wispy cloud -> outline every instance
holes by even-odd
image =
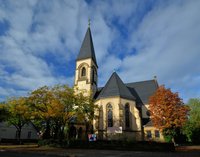
[[[136,0],[134,1],[130,0],[92,1],[88,3],[84,1],[52,0],[22,0],[18,1],[8,0],[0,2],[0,44],[0,99],[3,100],[6,96],[23,95],[29,91],[44,85],[51,85],[59,83],[65,83],[73,85],[75,59],[80,47],[86,31],[88,18],[92,19],[91,27],[97,60],[99,65],[99,86],[104,85],[111,74],[115,70],[117,71],[124,82],[138,81],[142,80],[151,79],[157,74],[159,83],[164,84],[180,94],[186,102],[189,97],[199,97],[200,93],[199,87],[200,85],[200,66],[198,61],[200,48],[199,44],[200,38],[200,19],[198,15],[200,3],[197,1],[156,1],[152,0],[146,1]]]
[[[136,31],[132,32],[128,45],[130,49],[134,48],[137,50],[137,54],[135,54],[128,56],[123,60],[122,67],[123,71],[121,74],[124,79],[128,81],[132,81],[125,76],[136,76],[137,80],[148,78],[154,75],[157,75],[160,83],[165,84],[176,92],[180,92],[181,96],[186,100],[191,97],[199,97],[200,91],[196,89],[200,86],[200,82],[199,78],[200,74],[200,66],[198,60],[200,56],[200,47],[199,43],[200,35],[200,19],[197,13],[199,9],[200,3],[196,1],[184,1],[184,3],[171,3],[167,5],[158,5],[154,8],[146,15]]]

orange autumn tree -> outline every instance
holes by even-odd
[[[173,93],[170,89],[166,89],[164,86],[160,86],[154,94],[154,95],[151,96],[149,101],[150,103],[149,108],[151,115],[151,119],[155,127],[162,131],[164,137],[170,141],[176,136],[177,130],[181,130],[180,129],[185,123],[187,119],[188,110],[189,110],[187,106],[185,106],[182,100],[178,95],[178,93]]]

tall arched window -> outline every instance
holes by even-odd
[[[130,108],[129,104],[126,104],[125,107],[125,124],[126,128],[129,128],[130,126]]]
[[[81,77],[86,76],[86,68],[84,66],[81,71],[81,76],[83,76]]]
[[[99,117],[98,121],[97,128],[101,129],[99,130],[103,129],[103,108],[104,107],[100,106],[99,111]]]
[[[92,72],[92,82],[95,82],[95,71],[93,67]]]
[[[110,104],[108,104],[107,109],[107,115],[108,123],[108,127],[113,127],[113,112],[112,105]]]

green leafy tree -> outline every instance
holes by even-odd
[[[88,125],[91,124],[92,119],[94,114],[93,115],[94,109],[94,104],[90,96],[83,96],[82,92],[76,95],[74,89],[69,87],[66,85],[55,85],[55,86],[51,88],[46,86],[40,88],[30,93],[29,99],[28,97],[30,107],[32,110],[32,116],[34,120],[34,123],[38,123],[35,125],[40,125],[40,128],[44,130],[44,134],[42,138],[47,139],[54,137],[56,139],[60,139],[60,140],[67,136],[68,139],[69,131],[69,125],[72,119],[75,118],[77,119],[77,122],[83,122]],[[45,125],[41,125],[42,123]]]
[[[88,132],[93,133],[93,127],[92,122],[94,118],[96,118],[94,114],[95,109],[97,109],[97,107],[94,103],[93,99],[91,95],[85,96],[83,92],[82,94],[81,92],[77,94],[76,95],[76,106],[78,106],[77,111],[76,109],[77,114],[77,118],[79,122],[83,122],[85,124],[86,130],[85,135],[87,138],[87,134],[90,133]]]
[[[46,139],[53,137],[56,139],[62,139],[64,136],[64,129],[70,120],[75,114],[75,107],[74,109],[75,103],[74,93],[73,89],[65,85],[55,85],[55,86],[51,88],[46,86],[40,88],[32,92],[31,93],[29,97],[29,102],[33,112],[34,120],[37,124],[40,124],[40,128],[44,130],[43,138]]]
[[[150,103],[149,110],[150,108],[151,117],[150,117],[155,127],[161,130],[165,138],[169,141],[171,141],[177,134],[177,130],[178,132],[183,125],[184,125],[187,120],[188,110],[189,110],[187,106],[185,105],[184,104],[182,100],[178,95],[178,93],[173,93],[170,89],[166,89],[164,86],[160,86],[154,94],[150,98]]]
[[[190,110],[189,116],[188,120],[186,124],[183,128],[183,131],[186,136],[187,136],[189,142],[198,143],[199,145],[200,141],[200,136],[199,138],[200,130],[200,99],[196,98],[193,98],[189,100],[187,104],[189,106]]]
[[[51,130],[51,120],[53,112],[54,109],[52,105],[54,102],[53,94],[49,87],[45,86],[42,87],[31,92],[28,98],[29,105],[32,111],[32,117],[34,124],[40,128],[44,133],[43,132],[43,137],[44,139],[48,139],[52,136],[50,136]]]
[[[8,117],[8,111],[6,107],[5,102],[1,102],[3,103],[0,103],[0,122],[5,121]]]
[[[18,141],[21,142],[21,132],[24,125],[30,122],[30,112],[29,108],[27,104],[27,98],[23,97],[18,97],[20,98],[12,98],[8,100],[6,105],[8,113],[7,121],[9,125],[12,125],[16,127],[18,133],[17,136]]]
[[[94,116],[94,108],[95,106],[92,99],[91,100],[91,96],[86,96],[82,93],[76,93],[74,89],[69,87],[65,85],[57,85],[52,88],[52,90],[54,95],[55,101],[56,110],[54,110],[54,115],[55,113],[53,120],[55,125],[54,125],[56,129],[55,132],[55,136],[58,132],[59,138],[62,138],[64,134],[64,128],[67,128],[67,132],[65,132],[66,135],[69,140],[69,124],[71,123],[72,119],[76,119],[76,123],[84,123],[86,126],[86,134],[91,127],[91,123]]]
[[[64,131],[66,127],[68,131],[69,130],[69,126],[68,125],[73,117],[76,116],[76,111],[75,96],[73,88],[71,88],[66,85],[55,85],[52,89],[53,96],[54,98],[54,102],[52,105],[53,107],[52,116],[54,131],[54,137],[56,138],[63,139],[65,135],[68,137],[68,132],[64,132]]]

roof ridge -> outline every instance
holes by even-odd
[[[151,81],[156,81],[153,79],[149,80],[146,80],[133,82],[125,83],[125,84],[138,83],[146,82]]]
[[[118,96],[122,98],[132,99],[136,99],[135,98],[124,83],[115,71],[111,76],[102,90],[97,98],[97,99],[99,98],[115,96]]]
[[[108,81],[106,83],[99,95],[99,96],[104,93],[104,92],[107,88],[109,81],[110,83],[110,79],[111,79],[113,74],[112,74]]]
[[[118,77],[126,88],[127,88],[124,83],[120,78],[116,72],[115,72],[117,77]],[[121,91],[119,87],[119,83],[117,79],[117,85],[119,90],[119,94],[121,94]]]

